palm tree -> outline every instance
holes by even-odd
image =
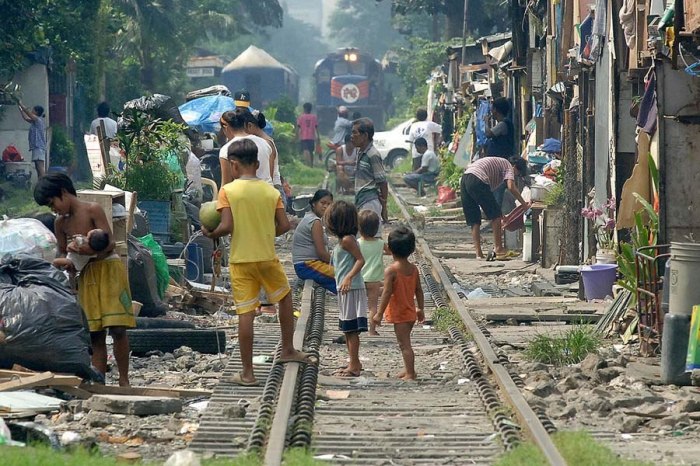
[[[200,0],[196,2],[189,0],[102,0],[112,3],[116,12],[122,15],[122,26],[117,35],[116,48],[130,52],[139,61],[141,84],[145,90],[153,92],[158,84],[168,81],[173,71],[181,70],[191,50],[203,36],[226,39],[250,32],[254,26],[282,26],[282,10],[277,0],[258,0],[254,2],[247,2],[240,0]]]

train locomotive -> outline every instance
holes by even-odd
[[[319,130],[323,133],[331,132],[337,113],[337,108],[342,105],[348,107],[350,113],[359,112],[362,116],[371,118],[375,125],[375,130],[383,130],[386,116],[386,93],[384,87],[384,73],[381,63],[372,56],[362,53],[357,48],[342,48],[337,51],[329,54],[315,65],[314,76],[316,103],[316,111],[319,121]]]

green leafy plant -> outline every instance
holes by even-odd
[[[65,131],[60,127],[52,127],[52,133],[50,151],[50,160],[51,166],[62,167],[72,167],[75,161],[75,145],[68,137]]]
[[[455,190],[459,190],[462,175],[464,170],[456,165],[454,162],[455,155],[447,150],[447,148],[443,148],[439,150],[440,156],[440,172],[438,178],[441,185],[449,186],[451,188]]]
[[[126,155],[126,170],[120,173],[111,173],[94,184],[103,186],[108,183],[125,190],[137,192],[140,200],[169,200],[174,189],[183,187],[184,179],[178,156],[183,152],[183,144],[182,133],[184,126],[176,123],[155,118],[143,111],[135,109],[126,109],[123,115],[123,123],[117,134],[117,138]]]
[[[592,327],[581,324],[575,326],[558,336],[553,336],[546,334],[538,334],[528,344],[525,353],[526,357],[530,360],[547,364],[562,365],[577,363],[584,359],[588,354],[596,352],[601,343],[600,339]]]
[[[466,326],[456,310],[448,307],[443,307],[433,310],[432,316],[433,326],[439,331],[447,333],[451,327],[456,327],[463,333],[467,334]]]
[[[549,189],[544,198],[545,205],[554,207],[563,205],[565,201],[565,194],[563,186],[561,183],[556,183]]]

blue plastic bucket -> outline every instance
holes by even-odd
[[[617,277],[617,264],[596,264],[588,266],[581,267],[581,273],[584,285],[585,296],[587,300],[603,299],[607,296],[612,296],[612,289]]]
[[[185,253],[186,264],[185,271],[185,275],[188,280],[198,282],[202,282],[204,271],[203,255],[201,246],[195,243],[191,243],[187,245]]]
[[[170,201],[138,201],[139,210],[146,211],[150,232],[157,238],[167,242],[170,236],[170,223],[171,219],[170,210],[171,206]]]

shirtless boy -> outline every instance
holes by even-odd
[[[135,318],[133,313],[127,273],[119,257],[113,252],[115,245],[109,223],[100,205],[79,200],[71,180],[66,174],[52,172],[39,179],[34,191],[35,201],[40,205],[46,205],[56,213],[55,234],[57,239],[59,256],[64,256],[69,252],[90,256],[94,256],[85,266],[78,278],[78,300],[86,315],[90,329],[93,354],[92,362],[97,371],[104,375],[107,369],[106,329],[109,329],[114,343],[114,355],[119,373],[119,385],[128,387],[129,345],[126,329],[135,327]],[[79,235],[87,236],[90,230],[101,229],[109,235],[109,245],[103,250],[98,252],[92,249],[88,240],[79,245],[76,241],[69,244],[69,239]]]

